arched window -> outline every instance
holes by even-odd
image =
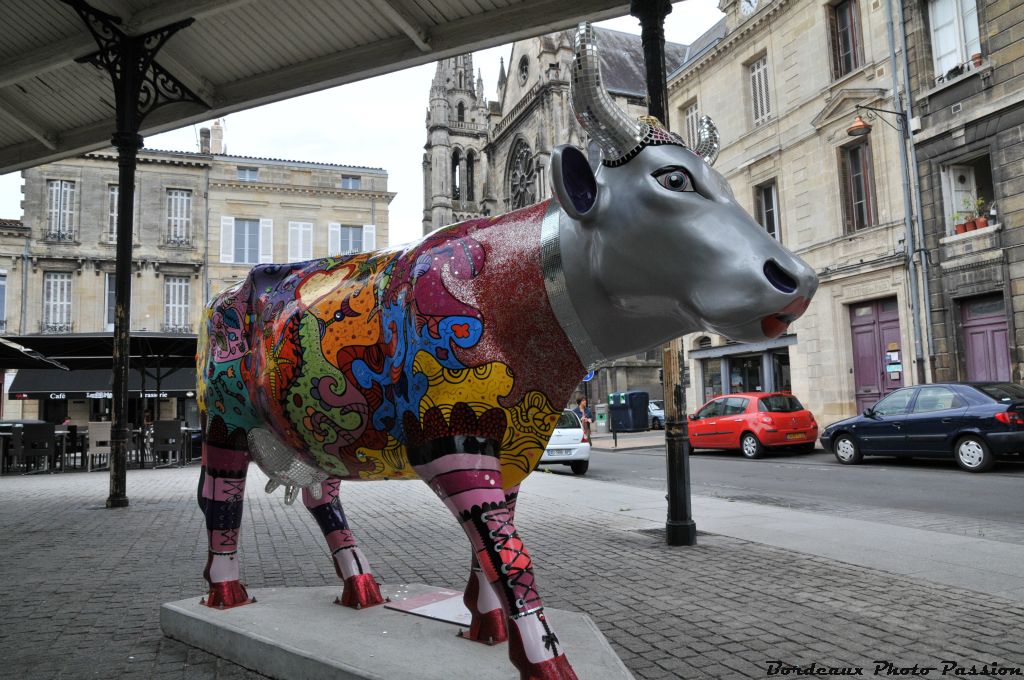
[[[464,74],[460,71],[458,74],[458,85],[459,89],[463,89],[464,87]]]
[[[699,349],[710,348],[712,345],[712,341],[710,337],[706,336],[703,336],[698,339],[697,345]]]
[[[467,201],[474,201],[475,171],[476,153],[472,150],[468,150],[466,158],[466,184],[465,193]]]
[[[451,169],[451,175],[452,197],[455,199],[460,199],[461,175],[460,163],[461,159],[460,151],[457,149],[452,152]]]
[[[536,170],[532,152],[528,144],[521,139],[514,144],[509,157],[507,176],[508,195],[510,199],[510,207],[515,210],[532,204],[536,201]]]
[[[463,102],[459,102],[457,108],[457,122],[464,122],[465,118],[465,106]]]

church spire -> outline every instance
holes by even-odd
[[[504,88],[507,78],[503,61],[503,57],[500,57],[500,66],[497,86],[499,91],[499,92]]]

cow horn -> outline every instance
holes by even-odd
[[[709,166],[713,166],[718,156],[720,149],[720,138],[717,128],[709,116],[703,116],[700,120],[698,128],[698,141],[695,147],[694,152],[704,160]]]
[[[577,119],[582,127],[601,148],[606,161],[615,161],[636,148],[642,136],[641,126],[618,107],[603,86],[600,71],[599,56],[594,27],[584,21],[579,27],[575,37],[574,57],[571,80],[571,103]]]

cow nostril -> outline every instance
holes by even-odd
[[[777,289],[785,293],[792,293],[797,290],[798,284],[795,278],[785,270],[773,259],[769,259],[764,264],[763,271],[769,282]]]

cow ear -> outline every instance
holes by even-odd
[[[564,145],[555,148],[552,155],[551,167],[552,167],[551,179],[554,191],[563,209],[573,219],[582,221],[593,216],[593,207],[597,201],[598,189],[595,175],[583,153],[574,146]]]

